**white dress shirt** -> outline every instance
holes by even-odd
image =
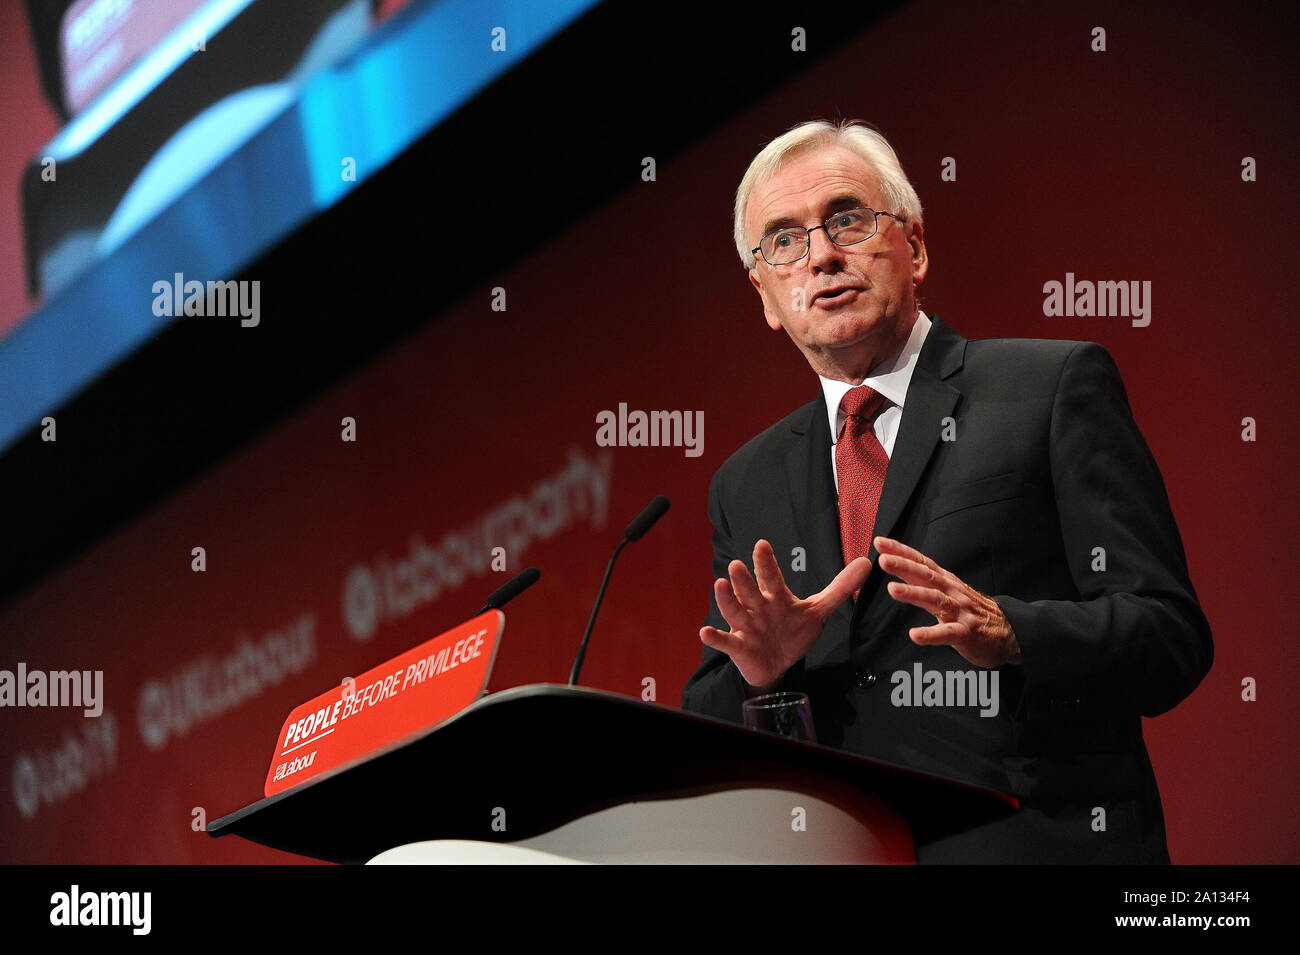
[[[873,429],[887,456],[892,458],[892,451],[902,417],[905,398],[915,365],[932,323],[923,311],[919,312],[908,339],[896,353],[877,364],[864,380],[855,384],[829,379],[819,375],[822,384],[830,425],[832,470],[835,474],[835,443],[845,416],[839,406],[844,396],[852,388],[866,384],[887,399],[873,422]],[[837,492],[839,475],[835,475]]]

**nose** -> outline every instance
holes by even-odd
[[[834,274],[843,269],[842,249],[831,241],[824,225],[809,230],[809,266],[816,273],[827,273]]]

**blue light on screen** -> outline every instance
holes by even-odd
[[[205,281],[232,276],[298,226],[329,207],[599,0],[426,0],[404,8],[345,56],[326,39],[317,60],[329,65],[304,69],[283,84],[246,91],[212,107],[177,133],[146,166],[99,239],[100,258],[0,341],[0,451],[175,319],[153,315],[153,283],[180,274]],[[95,122],[66,128],[46,150],[79,151],[111,125],[112,117],[91,107]],[[233,0],[207,6],[201,12],[227,23],[248,1]],[[216,117],[225,133],[220,149],[202,132]],[[506,52],[490,53],[492,30],[506,27]],[[123,111],[148,92],[142,79],[135,96],[114,100]],[[341,176],[341,156],[355,160],[356,182]]]

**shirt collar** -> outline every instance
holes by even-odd
[[[819,375],[826,403],[831,434],[834,441],[839,429],[840,403],[849,390],[862,384],[868,385],[895,405],[902,409],[914,369],[922,347],[932,323],[923,311],[918,310],[918,315],[908,338],[898,351],[875,366],[864,380],[856,384],[829,379]]]

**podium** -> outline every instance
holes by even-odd
[[[484,862],[569,863],[913,863],[916,844],[964,830],[1015,811],[1016,800],[1002,793],[619,695],[585,688],[540,684],[515,688],[482,697],[448,721],[211,822],[207,830],[214,838],[233,834],[274,848],[336,863]]]

